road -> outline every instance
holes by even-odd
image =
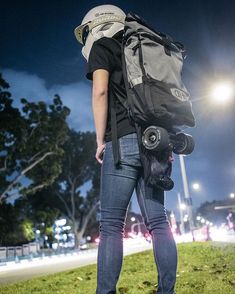
[[[72,269],[87,265],[96,263],[97,255],[97,249],[93,249],[86,251],[82,251],[78,253],[57,256],[49,257],[45,257],[42,259],[36,258],[32,261],[25,260],[18,263],[13,262],[6,265],[0,266],[0,285],[13,283],[18,281],[25,280],[38,276],[42,276]],[[153,248],[152,245],[146,242],[140,241],[140,242],[129,244],[124,244],[124,255],[127,255]]]
[[[33,261],[25,260],[18,263],[12,262],[7,265],[0,266],[0,285],[13,283],[18,281],[25,280],[38,276],[43,276],[76,268],[87,265],[96,263],[97,255],[97,249],[91,249],[93,250],[81,251],[78,253],[49,257],[45,257],[42,259],[36,257]],[[152,245],[148,243],[144,240],[139,241],[133,240],[133,242],[124,243],[124,255],[127,255],[146,250],[151,249]],[[226,236],[226,240],[221,240],[221,238],[215,239],[215,244],[221,241],[235,243],[235,235],[232,236]]]

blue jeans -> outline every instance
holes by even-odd
[[[134,189],[136,189],[137,198],[144,221],[147,228],[152,237],[155,262],[158,272],[158,288],[156,293],[166,294],[173,293],[176,280],[177,258],[177,251],[174,239],[172,235],[169,223],[164,206],[164,192],[145,185],[142,172],[137,137],[135,133],[119,138],[121,163],[119,167],[115,167],[113,157],[112,146],[112,142],[107,142],[105,149],[101,171],[101,190],[100,198],[101,208],[100,231],[100,241],[98,249],[97,282],[96,294],[116,294],[116,285],[118,281],[122,265],[123,257],[123,238],[125,219],[128,206]]]

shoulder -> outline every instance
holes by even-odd
[[[117,40],[112,39],[114,38],[103,37],[94,42],[94,43],[92,47],[93,50],[96,50],[100,48],[106,50],[110,52],[112,52],[120,48],[120,45]]]
[[[94,42],[92,47],[91,50],[88,61],[88,68],[86,77],[89,79],[92,79],[93,73],[95,70],[100,69],[104,69],[108,71],[110,74],[114,70],[116,65],[115,61],[115,57],[117,54],[117,50],[115,46],[117,46],[116,41],[111,38],[103,37],[98,40]]]

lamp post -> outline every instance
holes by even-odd
[[[139,219],[133,216],[132,218],[131,216],[131,221],[134,222],[136,222],[131,225],[131,232],[133,235],[134,231],[134,229],[137,225],[138,229],[138,234],[142,233],[141,232],[141,224],[143,224],[143,222],[141,222],[138,220]]]
[[[234,96],[235,90],[235,89],[232,82],[226,81],[218,81],[211,89],[210,96],[213,102],[213,104],[227,104],[233,100],[234,100],[235,94]],[[192,208],[192,198],[190,197],[188,184],[186,172],[184,159],[184,155],[180,154],[179,156],[181,173],[182,177],[184,193],[184,196],[186,204],[190,231],[194,228],[194,224]],[[194,183],[193,188],[194,190],[198,190],[200,189],[200,185],[198,183]],[[231,198],[235,198],[235,194],[231,192],[230,196]],[[202,100],[202,98],[193,101],[195,102],[198,100]]]
[[[184,157],[183,155],[179,155],[180,165],[182,177],[184,191],[184,195],[186,203],[187,211],[188,216],[189,224],[190,231],[192,231],[194,227],[194,223],[192,209],[192,199],[189,194],[189,190],[187,178],[185,166]]]
[[[186,208],[185,202],[184,204],[181,200],[181,196],[179,192],[177,193],[178,203],[180,214],[180,224],[181,222],[180,229],[181,233],[184,234],[185,232],[184,225],[184,221],[183,210],[187,209]]]
[[[134,229],[137,225],[138,229],[138,235],[140,235],[141,231],[141,224],[145,224],[143,222],[139,222],[137,219],[137,223],[132,224],[131,229],[131,233],[134,234]]]

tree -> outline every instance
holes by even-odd
[[[55,221],[60,215],[60,211],[56,207],[56,202],[52,198],[48,196],[48,190],[50,189],[49,187],[46,189],[40,190],[33,194],[28,194],[27,197],[22,197],[16,200],[14,204],[15,208],[19,211],[21,215],[25,216],[26,219],[30,221],[35,232],[36,230],[40,230],[40,235],[43,237],[47,236],[48,240],[50,244],[54,241],[54,235],[52,227]],[[26,224],[23,224],[24,228],[26,228]]]
[[[52,186],[52,192],[57,196],[61,203],[60,208],[61,212],[70,220],[75,237],[75,248],[78,248],[81,239],[87,227],[88,223],[94,215],[99,202],[98,198],[99,196],[99,179],[100,175],[99,170],[100,168],[94,157],[96,145],[95,140],[95,134],[90,132],[82,133],[71,130],[69,133],[69,137],[64,146],[65,151],[64,155],[62,172],[56,181]],[[91,181],[91,189],[86,192],[86,195],[82,194],[81,190],[82,186]]]
[[[0,246],[11,246],[20,245],[28,242],[33,240],[34,238],[33,225],[32,221],[23,214],[21,212],[18,208],[9,203],[2,203],[0,211]]]
[[[12,106],[11,94],[6,90],[10,86],[0,77],[0,119],[1,117],[0,127],[0,202],[9,198],[15,191],[17,195],[23,195],[29,193],[34,193],[38,190],[52,184],[61,172],[62,158],[64,153],[62,146],[66,140],[66,136],[68,129],[66,119],[70,112],[70,110],[62,104],[60,97],[56,94],[53,100],[53,104],[48,105],[44,102],[29,102],[25,99],[21,99],[22,109],[20,110]],[[29,184],[25,185],[22,180],[28,178]]]

